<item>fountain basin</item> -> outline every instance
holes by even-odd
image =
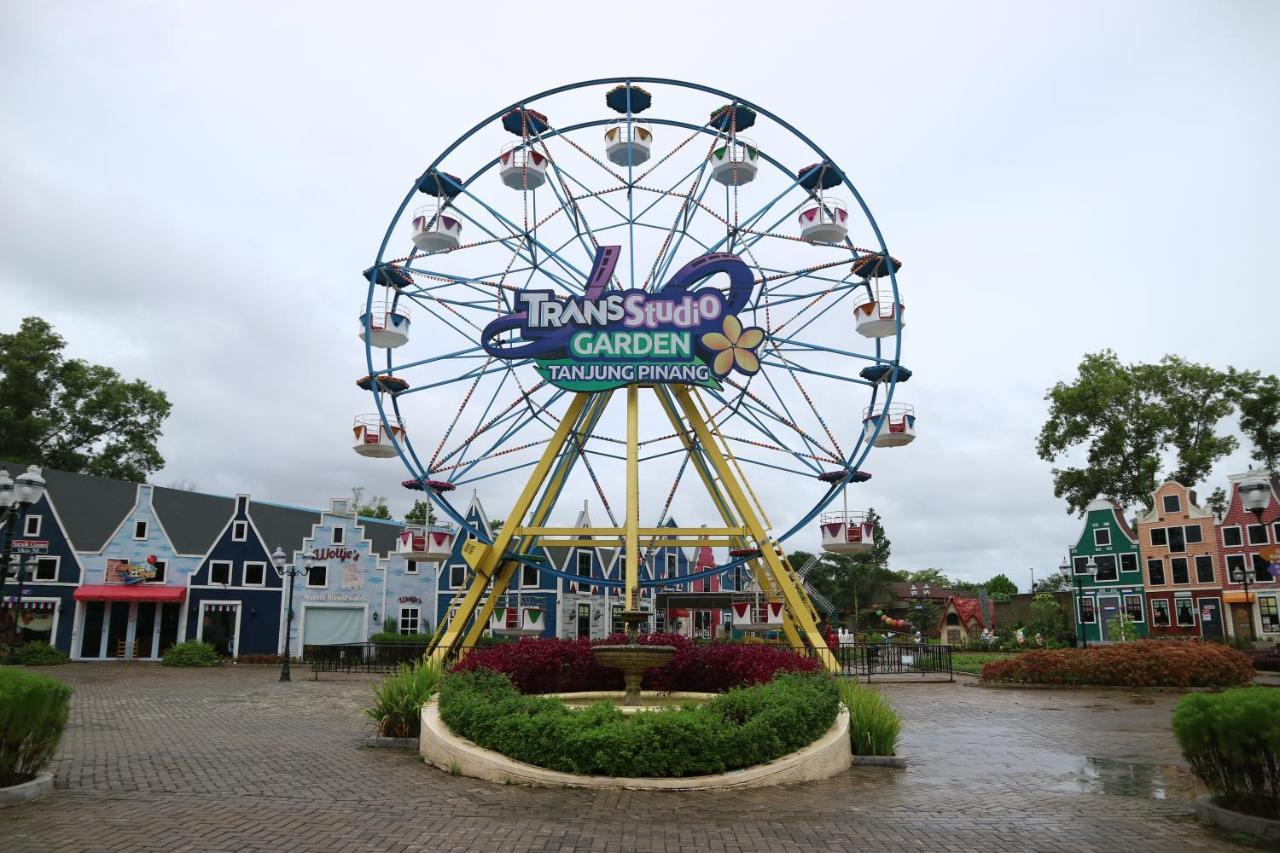
[[[677,652],[674,646],[666,646],[629,644],[612,646],[597,646],[593,648],[593,655],[602,667],[622,670],[626,687],[623,705],[627,707],[639,707],[641,703],[641,682],[645,673],[650,670],[665,665]]]

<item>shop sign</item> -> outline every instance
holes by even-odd
[[[47,540],[24,539],[13,539],[11,546],[11,552],[17,554],[36,555],[47,554],[49,543]]]
[[[404,604],[412,603],[419,604],[423,601],[419,596],[413,595],[404,595],[399,597],[399,603]]]
[[[755,285],[752,271],[738,256],[726,253],[708,253],[690,262],[659,290],[606,290],[620,255],[620,246],[600,246],[582,297],[559,298],[551,290],[519,290],[514,297],[514,313],[490,322],[482,334],[481,344],[490,355],[503,360],[534,359],[539,374],[551,384],[570,391],[602,391],[636,383],[697,385],[714,389],[735,369],[749,377],[761,366],[754,350],[765,340],[762,328],[745,328],[737,315],[746,308]],[[695,289],[704,279],[723,273],[729,277],[727,289],[712,287]]]
[[[332,559],[342,561],[359,561],[359,553],[352,549],[333,547],[328,548],[314,548],[309,559],[319,561]]]
[[[363,602],[366,600],[365,596],[336,593],[307,593],[303,595],[304,601],[320,601],[343,602]]]

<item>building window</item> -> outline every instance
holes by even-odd
[[[1168,535],[1168,547],[1172,553],[1185,553],[1186,550],[1183,529],[1180,527],[1171,527],[1167,529]]]
[[[449,582],[450,588],[456,589],[460,589],[464,586],[466,566],[463,564],[455,564],[450,567],[450,575]]]
[[[411,560],[406,560],[405,567],[405,574],[410,575],[415,575],[419,574],[418,564],[417,561]]]
[[[327,587],[327,565],[318,565],[307,568],[306,585],[309,588],[323,588]]]
[[[615,634],[620,634],[625,632],[625,627],[621,619],[622,605],[612,605],[611,610],[611,632]]]
[[[1190,583],[1188,567],[1188,562],[1186,558],[1171,558],[1170,563],[1173,584],[1186,584]]]
[[[1180,499],[1178,495],[1168,495],[1163,497],[1163,509],[1165,514],[1174,513],[1179,513],[1181,510]]]
[[[1081,622],[1085,624],[1092,624],[1096,622],[1095,606],[1093,598],[1082,597],[1080,600]]]
[[[673,553],[668,553],[666,556],[666,577],[672,577],[676,576],[678,568],[677,555]]]
[[[592,576],[592,556],[590,552],[581,550],[577,552],[577,575],[581,578],[586,578],[586,586],[590,586],[590,580]]]
[[[1133,553],[1125,553],[1120,555],[1120,572],[1134,572],[1138,571],[1138,565],[1137,554]]]
[[[133,537],[136,540],[146,540],[148,533],[148,522],[144,520],[135,521]]]
[[[1202,530],[1201,525],[1188,525],[1183,528],[1184,534],[1185,542],[1189,544],[1198,544],[1203,542]]]
[[[740,592],[744,590],[743,581],[743,567],[740,565],[734,567],[733,577],[734,591],[738,591]]]
[[[165,579],[167,565],[165,561],[157,561],[152,565],[153,573],[151,578],[146,579],[146,582],[157,583],[163,583]]]
[[[1244,554],[1233,554],[1226,557],[1226,580],[1229,582],[1242,582],[1246,564]],[[1238,571],[1241,575],[1241,581],[1236,581],[1236,574]]]
[[[1214,569],[1213,558],[1211,555],[1199,555],[1195,557],[1196,577],[1197,582],[1203,584],[1211,584],[1216,581]]]
[[[332,539],[332,545],[341,545],[345,544],[345,528],[342,526],[335,526],[333,530]]]
[[[1147,565],[1150,585],[1164,585],[1166,582],[1163,561],[1159,559],[1149,559]]]
[[[263,586],[265,582],[265,572],[266,564],[262,562],[246,562],[244,565],[243,586]]]
[[[1251,545],[1262,545],[1267,544],[1268,540],[1266,528],[1264,525],[1252,524],[1247,526],[1248,536],[1248,543]]]
[[[420,625],[420,608],[416,607],[402,606],[400,610],[399,631],[400,635],[411,635],[420,633],[419,629]]]
[[[1179,598],[1175,600],[1175,610],[1177,621],[1177,625],[1183,627],[1191,627],[1195,625],[1195,611],[1190,598]]]
[[[521,586],[525,588],[538,588],[540,581],[539,570],[537,566],[527,564],[523,564],[521,568]]]
[[[1144,621],[1144,615],[1142,603],[1143,597],[1141,594],[1126,594],[1124,597],[1124,604],[1126,613],[1131,620],[1139,623]]]
[[[247,540],[247,522],[243,521],[234,521],[232,528],[232,540],[238,542],[243,542]]]
[[[1087,569],[1088,557],[1073,557],[1073,570],[1075,574],[1080,575],[1087,574]]]
[[[1261,619],[1262,631],[1267,632],[1280,632],[1280,612],[1277,607],[1277,596],[1258,596],[1258,602]]]
[[[1116,559],[1112,554],[1096,557],[1097,572],[1096,581],[1113,581],[1118,580]]]
[[[1111,542],[1110,532],[1109,528],[1098,528],[1093,531],[1094,532],[1095,546],[1102,547],[1110,546]]]
[[[35,562],[33,577],[33,581],[56,581],[58,570],[58,558],[54,557],[38,557]]]
[[[1152,528],[1150,531],[1150,541],[1153,546],[1164,546],[1168,545],[1166,531],[1164,528]]]
[[[1223,547],[1240,547],[1243,543],[1241,529],[1238,525],[1222,528]]]
[[[39,537],[42,523],[42,516],[38,515],[27,515],[24,520],[23,533],[25,537]]]
[[[1156,627],[1169,627],[1171,623],[1170,620],[1169,603],[1167,599],[1152,599],[1151,604],[1153,625]]]
[[[209,580],[210,584],[230,585],[231,581],[231,572],[232,564],[228,561],[213,561],[210,563]]]
[[[1267,583],[1276,580],[1270,575],[1269,568],[1269,562],[1256,553],[1252,557],[1253,568],[1255,577],[1255,582],[1262,583]]]
[[[1272,534],[1273,540],[1280,546],[1280,521],[1278,521],[1273,523],[1272,528]]]

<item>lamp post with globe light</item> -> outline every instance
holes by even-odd
[[[18,517],[43,497],[45,490],[45,481],[38,466],[29,465],[27,471],[12,480],[7,471],[0,469],[0,507],[5,513],[3,548],[0,552],[0,603],[4,602],[4,586],[13,557],[12,552],[13,537]],[[17,647],[20,636],[19,631],[23,576],[23,562],[20,556],[17,561],[16,588],[12,610],[13,625],[6,664],[17,664]]]
[[[308,570],[287,563],[287,556],[278,544],[271,556],[273,566],[277,574],[281,579],[288,578],[288,592],[286,610],[286,630],[284,634],[284,645],[282,667],[279,681],[286,682],[291,681],[290,667],[291,655],[291,624],[293,616],[293,600],[294,580],[297,576],[306,574]]]
[[[1074,581],[1074,586],[1076,591],[1075,612],[1078,632],[1083,648],[1088,648],[1087,629],[1084,622],[1082,609],[1083,595],[1083,576],[1095,577],[1097,572],[1097,564],[1092,556],[1086,561],[1084,573],[1073,573],[1071,563],[1065,558],[1060,567],[1061,572],[1070,580]]]
[[[1265,474],[1239,484],[1239,491],[1243,508],[1253,514],[1259,527],[1263,524],[1262,518],[1270,502],[1271,496],[1271,484]],[[1231,581],[1243,584],[1246,609],[1248,616],[1250,641],[1257,641],[1253,620],[1253,604],[1250,595],[1250,566],[1247,564],[1235,569],[1231,574]]]

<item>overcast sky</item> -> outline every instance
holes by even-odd
[[[1126,361],[1156,360],[1168,352],[1221,367],[1280,369],[1273,256],[1280,215],[1280,5],[1271,2],[1099,3],[840,4],[820,18],[774,3],[695,4],[375,3],[62,3],[6,3],[0,47],[0,326],[10,332],[24,315],[43,315],[68,339],[70,352],[164,388],[175,406],[159,446],[167,462],[154,483],[192,482],[204,491],[314,507],[358,484],[389,498],[398,515],[411,503],[398,462],[361,459],[350,451],[350,417],[369,403],[351,381],[365,372],[354,320],[366,268],[407,185],[440,150],[483,116],[524,95],[574,80],[629,74],[696,79],[765,105],[814,137],[850,174],[904,265],[901,282],[910,307],[903,360],[917,375],[899,394],[918,408],[920,438],[911,447],[873,453],[874,488],[861,495],[885,514],[896,569],[932,566],[959,577],[984,579],[1002,570],[1020,585],[1056,566],[1078,531],[1033,449],[1049,385],[1071,376],[1082,354],[1110,346]],[[1248,464],[1244,448],[1217,467],[1204,493]],[[492,515],[502,515],[509,496],[480,492]]]

